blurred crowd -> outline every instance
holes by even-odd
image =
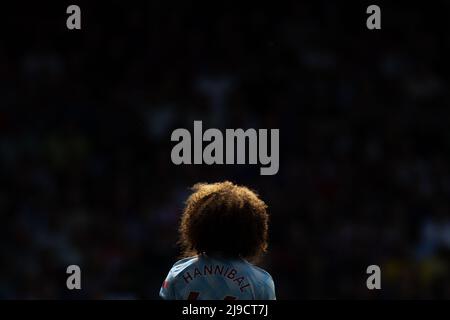
[[[450,10],[448,2],[438,0],[433,8],[391,6],[382,8],[382,31],[365,30],[365,8],[321,1],[306,3],[296,1],[280,6],[231,6],[200,8],[187,3],[174,5],[125,3],[113,0],[108,7],[82,3],[82,31],[65,30],[65,8],[60,5],[33,5],[27,10],[14,11],[1,22],[9,27],[0,39],[0,208],[1,217],[0,268],[0,298],[157,299],[161,283],[180,253],[177,247],[177,224],[190,187],[195,183],[228,180],[254,188],[268,204],[271,215],[270,248],[260,265],[272,274],[279,299],[351,298],[366,299],[412,299],[450,298],[450,145],[449,72],[450,38],[444,13]],[[193,120],[202,120],[205,128],[280,128],[280,170],[276,176],[259,176],[259,166],[174,166],[170,159],[170,133],[176,128],[193,129]],[[66,290],[66,266],[78,264],[82,271],[82,291]],[[379,264],[382,274],[382,291],[368,291],[366,267]]]

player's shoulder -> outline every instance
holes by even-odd
[[[198,256],[191,256],[193,257],[188,257],[181,259],[176,262],[175,262],[170,271],[171,276],[174,277],[181,273],[192,265],[196,263],[198,260]]]
[[[255,265],[245,260],[244,261],[252,270],[252,277],[253,282],[259,287],[257,299],[270,300],[276,300],[275,289],[275,285],[271,274],[262,268]]]
[[[265,281],[273,281],[271,274],[262,268],[249,262],[246,260],[244,260],[244,262],[248,267],[252,269],[253,272],[257,275],[258,279]]]

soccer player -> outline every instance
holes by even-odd
[[[248,261],[256,261],[267,249],[268,217],[266,204],[252,191],[245,187],[226,181],[219,183],[194,185],[193,192],[187,200],[179,228],[180,238],[180,244],[184,253],[184,258],[175,263],[169,272],[160,290],[160,295],[163,299],[176,300],[232,300],[236,299],[249,300],[276,300],[275,294],[274,283],[270,274]]]

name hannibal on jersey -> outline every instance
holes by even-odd
[[[205,255],[192,257],[183,259],[174,264],[163,284],[160,291],[160,295],[163,299],[174,300],[194,299],[209,300],[235,299],[256,300],[275,300],[275,293],[273,280],[269,273],[262,269],[253,265],[242,259],[229,260],[227,259],[209,257]]]

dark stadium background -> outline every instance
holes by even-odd
[[[157,299],[160,285],[178,255],[176,226],[190,186],[199,181],[212,182],[226,179],[255,188],[268,204],[271,214],[270,250],[261,264],[274,278],[278,299],[352,298],[373,299],[409,299],[450,298],[450,197],[449,21],[450,3],[446,1],[381,3],[382,30],[370,31],[365,28],[367,2],[295,1],[290,2],[205,4],[120,1],[1,4],[0,31],[0,297],[7,299],[111,299],[118,298]],[[280,170],[276,176],[259,176],[259,166],[174,166],[170,159],[172,130],[183,127],[192,130],[193,120],[203,120],[204,128],[280,128]],[[82,269],[82,291],[72,292],[66,289],[66,266],[77,263]],[[375,263],[382,269],[382,291],[369,291],[366,287],[366,268]],[[82,31],[66,30],[67,5],[79,4],[82,11]]]

